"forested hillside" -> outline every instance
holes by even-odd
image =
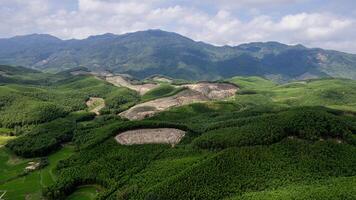
[[[44,71],[56,72],[78,67],[86,67],[93,71],[109,71],[119,73],[127,73],[139,78],[144,78],[156,74],[160,74],[178,78],[194,80],[214,80],[222,78],[229,78],[236,75],[251,76],[261,76],[280,81],[284,81],[296,79],[305,79],[321,77],[335,77],[356,79],[356,55],[315,48],[310,49],[300,45],[287,45],[275,42],[241,44],[237,46],[215,46],[201,42],[197,42],[178,34],[159,30],[148,30],[120,35],[108,34],[92,36],[82,40],[62,40],[51,35],[37,34],[15,37],[7,39],[0,39],[0,63],[14,65],[28,66],[32,68]]]
[[[235,94],[227,98],[196,102],[170,108],[138,120],[123,119],[118,114],[133,106],[153,100],[167,98],[190,89],[181,87],[183,80],[162,82],[149,79],[135,83],[154,83],[159,85],[143,95],[136,91],[107,83],[104,78],[90,75],[73,75],[69,73],[49,74],[17,67],[3,66],[0,82],[0,191],[6,191],[5,198],[10,199],[86,199],[139,200],[194,199],[198,200],[283,199],[297,200],[356,199],[356,81],[347,79],[322,79],[291,82],[282,85],[260,77],[235,77],[218,81],[225,84],[232,83],[237,89]],[[116,137],[127,130],[155,130],[159,128],[174,128],[184,132],[184,136],[176,144],[143,144],[125,145],[118,142]],[[86,103],[91,97],[102,98],[105,106],[97,113],[91,112]],[[200,84],[189,81],[194,87]]]

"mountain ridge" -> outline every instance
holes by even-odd
[[[118,35],[110,33],[86,37],[86,39],[77,39],[63,40],[47,34],[34,34],[23,36],[17,36],[6,39],[0,39],[0,64],[27,66],[41,71],[57,72],[83,66],[93,71],[110,71],[116,73],[126,73],[141,78],[156,74],[160,74],[178,78],[197,80],[212,80],[240,75],[245,76],[260,76],[282,81],[308,78],[333,77],[356,79],[356,55],[332,50],[326,50],[318,48],[308,48],[302,45],[288,45],[273,41],[248,43],[235,46],[217,46],[203,42],[193,40],[180,34],[155,29]]]

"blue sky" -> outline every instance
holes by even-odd
[[[176,32],[197,40],[219,45],[237,45],[242,43],[258,41],[277,41],[289,44],[301,44],[311,47],[318,47],[356,53],[356,2],[351,0],[225,0],[102,0],[0,0],[0,38],[35,33],[48,33],[63,39],[78,38],[85,38],[91,35],[101,34],[109,32],[117,34],[149,29],[159,29]]]

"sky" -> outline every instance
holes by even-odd
[[[356,2],[351,0],[224,0],[0,0],[0,38],[6,38],[18,35],[37,33],[44,33],[53,35],[62,39],[82,39],[92,35],[108,33],[120,34],[142,30],[153,29],[159,29],[178,33],[196,40],[218,45],[237,45],[242,43],[253,42],[276,41],[288,44],[302,44],[308,47],[317,47],[342,51],[356,54]]]

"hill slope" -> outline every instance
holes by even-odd
[[[0,63],[7,64],[28,66],[40,70],[56,72],[80,66],[84,66],[94,71],[103,71],[107,70],[122,73],[128,73],[137,77],[141,78],[156,74],[160,74],[178,78],[202,80],[224,78],[240,75],[248,76],[255,75],[280,80],[301,79],[330,76],[356,79],[356,55],[320,49],[310,49],[300,45],[290,46],[274,42],[244,44],[233,47],[227,46],[219,47],[204,43],[195,41],[175,33],[166,32],[159,30],[149,30],[120,35],[108,34],[94,36],[81,40],[61,40],[53,36],[38,34],[19,36],[7,39],[0,39]]]
[[[174,107],[142,120],[122,120],[117,114],[133,106],[153,99],[158,100],[177,94],[176,80],[163,83],[142,96],[135,91],[113,85],[90,75],[71,75],[70,71],[53,75],[18,67],[0,66],[1,75],[9,79],[0,79],[0,191],[6,190],[5,199],[50,199],[103,199],[107,200],[130,199],[134,200],[193,199],[199,200],[220,199],[230,200],[239,199],[356,199],[356,103],[356,81],[347,79],[322,79],[307,81],[298,81],[280,85],[260,77],[235,77],[227,79],[240,89],[229,98]],[[99,115],[87,112],[93,109],[85,104],[93,98],[100,99],[104,106]],[[200,91],[212,95],[215,91],[208,88]],[[167,133],[167,129],[180,133],[177,141],[177,134]],[[41,83],[51,76],[51,82]],[[151,140],[159,136],[160,140]],[[146,144],[155,142],[163,144]]]

